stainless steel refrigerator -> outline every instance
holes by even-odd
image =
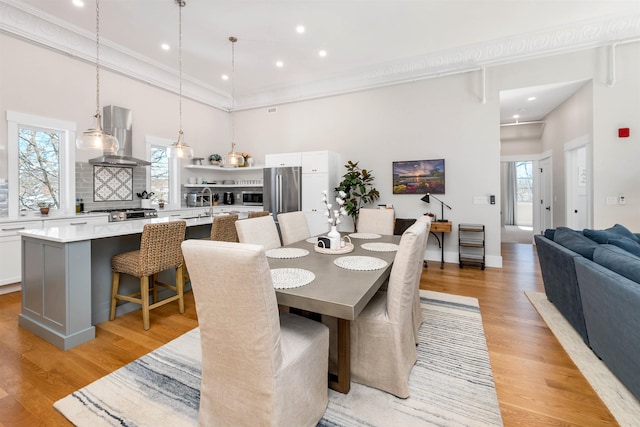
[[[301,210],[301,168],[297,166],[294,167],[273,167],[264,169],[263,194],[263,203],[264,209],[272,213],[277,223],[277,214]]]

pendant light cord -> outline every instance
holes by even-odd
[[[231,42],[232,48],[232,107],[231,111],[232,137],[232,144],[235,144],[235,85],[235,43],[237,42],[237,38],[232,36],[228,38]],[[231,151],[234,151],[233,147]]]
[[[183,132],[182,121],[182,93],[183,89],[182,72],[182,15],[182,9],[185,5],[184,0],[177,0],[179,7],[179,42],[178,46],[179,54],[179,137],[180,143]]]
[[[99,0],[96,0],[96,115],[96,119],[99,119],[100,115],[100,65],[100,48],[99,50],[100,42],[99,30],[100,24],[100,13]]]

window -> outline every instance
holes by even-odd
[[[533,162],[529,161],[524,161],[520,162],[516,162],[516,198],[517,208],[516,225],[527,226],[533,225],[533,219],[532,215],[533,209]]]
[[[166,148],[174,142],[168,139],[146,136],[146,143],[147,151],[151,164],[149,170],[147,188],[156,195],[154,197],[156,204],[161,198],[170,206],[176,208],[180,208],[180,186],[179,159],[169,159],[166,153]]]
[[[70,212],[75,212],[75,183],[74,178],[75,148],[74,147],[76,123],[8,111],[7,115],[8,131],[9,215],[17,215],[19,211],[36,212],[39,204],[46,203],[52,208]]]
[[[64,137],[60,131],[39,129],[18,125],[18,200],[20,209],[35,210],[42,203],[46,204],[51,208],[56,209],[60,207],[60,141]]]
[[[170,203],[169,190],[169,166],[168,157],[166,153],[166,147],[163,146],[151,145],[150,150],[150,157],[151,161],[150,170],[150,191],[154,193],[157,200],[163,199],[166,203]]]

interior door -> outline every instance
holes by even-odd
[[[588,183],[587,154],[588,147],[584,145],[579,147],[566,151],[566,163],[567,201],[567,224],[570,228],[577,229],[589,228],[588,198],[589,200]]]
[[[551,165],[552,165],[551,157],[549,156],[540,160],[539,164],[540,188],[540,202],[539,206],[540,212],[539,216],[540,220],[540,232],[543,233],[545,229],[553,228],[552,219],[552,169]]]

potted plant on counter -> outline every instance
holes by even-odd
[[[40,209],[41,216],[42,215],[48,215],[50,208],[52,204],[50,202],[46,202],[42,201],[40,202],[38,202],[38,206]]]

